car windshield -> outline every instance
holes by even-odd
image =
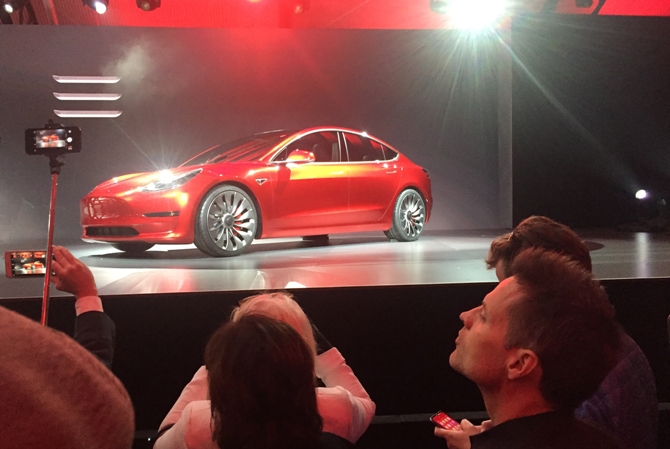
[[[257,161],[263,156],[272,148],[295,131],[289,131],[283,130],[258,134],[246,137],[230,142],[218,145],[184,162],[181,167],[218,163],[219,162],[240,162]]]

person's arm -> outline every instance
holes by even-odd
[[[493,427],[490,420],[484,421],[481,425],[477,426],[473,425],[469,420],[463,419],[460,423],[460,429],[447,430],[440,427],[435,427],[434,431],[434,435],[445,440],[446,444],[449,449],[470,449],[471,447],[470,436],[479,434]]]
[[[75,321],[74,339],[82,346],[92,353],[110,369],[113,360],[115,344],[116,329],[113,321],[108,315],[101,311],[86,311],[76,316]]]
[[[319,388],[323,394],[328,394],[340,389],[346,390],[352,411],[350,426],[346,439],[354,443],[365,432],[374,416],[376,407],[369,395],[337,349],[333,347],[316,357],[315,368],[316,374],[327,388]],[[328,430],[324,426],[324,431]]]
[[[165,432],[176,423],[178,422],[181,417],[184,410],[189,403],[202,400],[207,400],[209,395],[208,388],[208,372],[204,365],[195,374],[192,379],[185,387],[177,400],[162,422],[159,427],[159,436]]]
[[[104,313],[101,300],[98,293],[94,278],[89,268],[74,256],[65,247],[53,246],[54,259],[51,266],[53,273],[50,280],[58,290],[73,294],[75,298],[75,314],[76,312],[74,338],[77,342],[96,356],[110,369],[114,355],[115,339],[115,325],[109,316]]]
[[[333,347],[327,351],[317,356],[315,362],[315,368],[316,374],[323,382],[326,387],[331,387],[340,386],[351,392],[354,396],[359,398],[370,399],[369,395],[346,362],[339,350]]]
[[[158,435],[153,445],[153,449],[186,449],[189,447],[210,447],[213,445],[201,444],[197,444],[209,441],[211,444],[212,438],[212,434],[210,426],[211,418],[209,411],[209,403],[207,400],[205,405],[199,403],[195,415],[196,420],[193,420],[194,414],[193,403],[187,405],[177,421]]]

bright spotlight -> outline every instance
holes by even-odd
[[[107,11],[109,0],[83,0],[84,5],[88,6],[95,10],[98,14],[103,14]]]
[[[635,193],[635,197],[640,200],[644,199],[648,197],[648,192],[642,188]]]
[[[96,12],[99,14],[103,14],[106,12],[107,8],[107,3],[106,1],[96,0],[94,3]]]
[[[161,0],[136,0],[137,7],[145,11],[151,11],[156,9],[161,6]]]
[[[23,7],[28,3],[28,0],[4,0],[3,3],[3,9],[9,14],[11,14]]]
[[[454,28],[474,31],[483,29],[494,24],[503,17],[507,9],[507,0],[481,0],[477,1],[467,0],[453,0],[449,7],[447,12],[451,19]]]

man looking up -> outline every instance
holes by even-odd
[[[527,249],[518,254],[509,268],[511,276],[503,281],[485,297],[481,305],[460,315],[463,326],[456,340],[456,347],[449,360],[454,369],[476,383],[482,394],[492,427],[483,432],[471,426],[463,431],[436,429],[435,434],[446,439],[450,448],[557,448],[607,449],[619,447],[609,436],[573,417],[574,408],[593,393],[614,364],[620,341],[619,328],[614,319],[614,312],[603,289],[590,273],[565,256],[539,249]]]
[[[657,444],[658,426],[658,401],[654,374],[646,357],[641,349],[631,337],[621,330],[622,342],[615,367],[610,371],[595,393],[579,405],[575,410],[575,417],[602,428],[618,439],[626,449],[646,448],[655,448]],[[511,233],[505,234],[493,240],[486,262],[489,269],[494,269],[500,281],[510,276],[511,263],[521,251],[528,248],[540,248],[562,254],[579,263],[585,270],[592,271],[592,264],[588,248],[579,236],[570,228],[547,217],[539,216],[532,216],[523,220]]]

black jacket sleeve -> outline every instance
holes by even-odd
[[[82,346],[88,350],[110,369],[113,360],[116,334],[115,324],[109,316],[103,312],[89,311],[77,316],[75,320],[75,324],[74,339]]]

